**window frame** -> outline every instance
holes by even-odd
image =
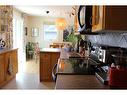
[[[44,37],[44,41],[46,41],[50,42],[58,40],[58,31],[55,25],[54,24],[45,24],[43,25]],[[52,40],[46,39],[46,32],[50,33],[54,33],[52,32],[56,33],[56,39],[50,39]],[[46,25],[48,26],[52,25],[55,26],[56,30],[51,30],[53,31],[50,30],[46,31],[45,28]]]

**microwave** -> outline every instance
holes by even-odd
[[[92,33],[92,6],[88,5],[90,6],[86,5],[88,6],[84,5],[80,5],[78,11],[78,25],[79,23],[78,33],[83,34],[95,34],[97,33]]]

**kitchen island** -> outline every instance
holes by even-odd
[[[57,48],[44,48],[40,50],[40,82],[45,81],[53,81],[52,76],[52,69],[53,67],[57,62],[60,56],[60,52],[61,50]]]

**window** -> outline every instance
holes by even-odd
[[[44,25],[44,40],[47,41],[52,41],[57,40],[58,34],[58,33],[57,29],[55,25]]]

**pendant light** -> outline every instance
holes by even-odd
[[[66,19],[62,18],[57,18],[55,22],[56,26],[58,30],[64,30],[66,28],[67,24]]]

